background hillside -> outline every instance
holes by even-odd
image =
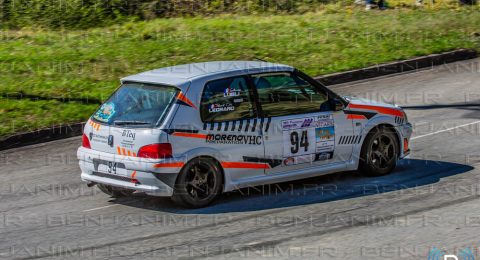
[[[413,1],[389,1],[391,8],[384,11],[375,10],[365,11],[363,7],[347,3],[299,2],[289,9],[263,8],[259,3],[265,1],[230,1],[223,7],[217,7],[218,1],[204,1],[209,3],[189,12],[158,12],[154,15],[168,18],[155,18],[146,15],[143,6],[147,4],[198,3],[202,1],[118,1],[118,3],[130,3],[126,9],[119,5],[99,6],[103,1],[85,1],[77,8],[73,8],[78,1],[68,1],[68,7],[49,7],[53,0],[16,1],[12,8],[12,0],[2,0],[2,30],[0,36],[0,137],[66,123],[85,121],[98,107],[98,100],[104,100],[119,86],[119,78],[146,70],[179,64],[216,60],[251,60],[256,57],[297,67],[313,76],[368,66],[375,64],[461,48],[471,48],[480,50],[480,6],[459,6],[456,1],[437,1],[435,5],[428,4],[422,8],[413,7]],[[17,5],[26,2],[32,5]]]

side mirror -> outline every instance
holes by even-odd
[[[342,111],[344,108],[344,104],[338,99],[336,98],[331,100],[332,107],[334,111]]]

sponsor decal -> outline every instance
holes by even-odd
[[[241,90],[239,90],[232,88],[227,87],[224,91],[224,95],[222,96],[227,97],[236,97],[241,95]]]
[[[295,164],[295,160],[294,157],[288,157],[286,158],[285,158],[283,162],[285,166],[295,165],[293,164]]]
[[[332,126],[328,126],[315,129],[316,143],[316,147],[317,145],[316,151],[317,153],[322,152],[330,152],[334,150],[335,142],[335,132],[333,124]]]
[[[234,111],[235,109],[235,107],[231,104],[211,104],[209,107],[209,111],[210,113],[214,113],[230,111]]]
[[[283,131],[284,130],[290,130],[302,128],[306,128],[310,126],[313,122],[314,120],[313,116],[308,118],[285,120],[281,122]]]
[[[333,155],[333,152],[328,152],[324,153],[320,153],[316,154],[315,161],[320,161],[332,159]]]
[[[333,115],[330,114],[320,115],[320,116],[297,119],[287,120],[282,121],[283,137],[283,165],[286,166],[304,163],[310,163],[315,161],[328,160],[332,158],[335,147],[335,133]]]
[[[108,122],[110,119],[115,113],[115,104],[111,102],[107,102],[109,103],[104,103],[100,108],[95,114],[93,117],[98,120],[104,122]]]
[[[282,121],[282,130],[290,130],[306,128],[315,127],[322,127],[326,125],[330,124],[330,122],[333,122],[333,117],[330,113],[326,115],[322,115],[315,117],[309,117],[305,118],[295,119],[286,120]]]
[[[261,145],[262,143],[262,138],[261,136],[253,135],[247,135],[225,134],[207,134],[206,137],[206,141],[207,143],[218,144],[236,144],[257,145]]]
[[[108,144],[108,139],[109,137],[107,136],[96,134],[92,132],[89,135],[90,140],[94,142],[105,144],[109,145]]]
[[[122,137],[128,138],[132,138],[130,139],[135,140],[136,133],[134,131],[130,130],[123,130],[122,135]]]
[[[317,161],[322,161],[331,159],[333,156],[333,152],[329,152],[327,153],[322,153],[312,154],[302,155],[298,156],[288,157],[283,160],[283,165],[286,166],[290,166],[299,164],[310,163]]]

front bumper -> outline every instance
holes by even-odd
[[[404,158],[408,156],[410,153],[410,148],[409,146],[410,142],[410,138],[412,134],[412,125],[408,122],[397,127],[397,131],[399,132],[401,140],[400,142],[401,144],[401,153],[400,158]]]
[[[77,156],[81,170],[81,178],[84,182],[103,184],[143,192],[149,195],[156,196],[172,196],[175,182],[181,167],[160,168],[155,167],[158,163],[165,162],[165,160],[156,160],[125,156],[97,151],[81,147],[77,150]],[[119,176],[99,171],[99,162],[104,162],[106,161],[124,165],[126,170],[125,175]]]

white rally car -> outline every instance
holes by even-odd
[[[114,197],[126,196],[135,191],[157,196],[169,196],[182,205],[192,207],[202,207],[207,205],[218,195],[224,192],[245,187],[299,179],[335,172],[359,169],[364,174],[376,176],[390,173],[395,167],[398,159],[405,157],[409,152],[408,144],[412,129],[403,110],[397,106],[357,99],[341,97],[310,77],[290,66],[263,62],[237,61],[223,61],[182,65],[149,71],[123,78],[119,89],[94,113],[85,126],[82,145],[77,153],[81,170],[81,179],[91,185],[96,185],[104,192]]]

